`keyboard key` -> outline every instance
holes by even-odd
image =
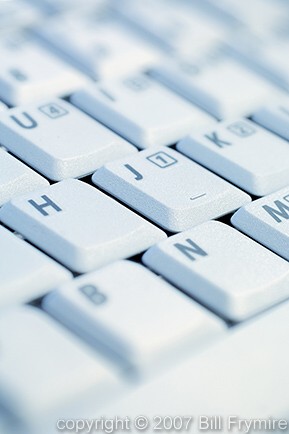
[[[77,67],[94,79],[104,79],[116,76],[120,76],[132,72],[146,69],[160,59],[160,53],[152,46],[144,42],[131,31],[122,26],[107,20],[85,18],[80,18],[76,15],[65,18],[62,16],[48,21],[46,25],[37,29],[37,33],[54,48],[59,51]]]
[[[247,203],[251,200],[249,196],[238,189],[172,149],[164,148],[157,148],[153,150],[145,150],[133,156],[108,164],[97,171],[93,176],[93,182],[99,186],[169,231],[177,232],[182,231],[205,221],[222,216]]]
[[[29,302],[40,297],[72,277],[70,272],[36,249],[32,246],[10,232],[2,226],[0,226],[0,307],[21,303]]]
[[[81,403],[89,405],[92,400],[97,407],[114,394],[121,387],[121,383],[117,376],[111,371],[101,359],[79,340],[38,309],[30,307],[18,307],[1,313],[0,324],[1,355],[0,366],[0,380],[1,404],[13,414],[17,414],[17,421],[25,423],[21,432],[40,432],[48,420],[53,419],[55,425],[58,417],[65,418],[68,414],[68,407]],[[39,431],[33,430],[31,426],[38,424]]]
[[[92,85],[73,94],[71,98],[72,103],[85,111],[98,120],[125,137],[140,148],[161,145],[171,145],[190,132],[196,126],[212,123],[211,117],[165,88],[148,77],[141,74],[127,77],[102,81],[99,85]]]
[[[135,390],[119,402],[113,403],[106,410],[106,418],[112,418],[116,415],[128,415],[133,419],[142,413],[151,421],[157,415],[191,415],[194,408],[194,415],[221,415],[221,420],[224,428],[210,428],[207,432],[235,432],[239,431],[236,424],[230,430],[224,429],[230,417],[236,422],[240,421],[240,417],[233,415],[239,415],[249,423],[255,420],[258,427],[258,420],[273,421],[272,414],[277,420],[288,419],[289,385],[288,369],[289,363],[289,352],[286,344],[289,339],[288,319],[289,315],[289,302],[286,302],[253,320],[231,329],[226,338],[206,350],[197,356],[191,358]],[[193,428],[197,422],[193,419],[188,431],[195,432],[198,430]],[[220,419],[211,418],[208,423],[213,422]],[[240,430],[245,431],[245,421],[243,426]],[[275,430],[279,431],[276,424]]]
[[[178,93],[204,109],[219,119],[223,119],[228,117],[241,116],[252,114],[259,106],[271,100],[277,92],[267,81],[240,63],[220,47],[216,46],[209,50],[205,51],[200,56],[191,56],[186,59],[180,60],[170,60],[154,67],[151,73],[153,77],[165,84]]]
[[[0,206],[14,197],[32,191],[48,186],[49,184],[47,180],[43,178],[31,169],[15,158],[0,148]]]
[[[52,98],[43,101],[5,111],[0,117],[0,141],[5,147],[49,178],[56,181],[71,177],[82,177],[91,173],[99,167],[109,161],[120,158],[132,153],[137,152],[136,148],[67,102]]]
[[[220,123],[214,128],[203,129],[203,131],[194,133],[178,143],[177,149],[183,153],[249,192],[255,195],[262,196],[273,192],[289,184],[289,147],[286,141],[264,129],[249,120],[241,118]]]
[[[175,354],[181,356],[188,347],[194,350],[225,330],[225,325],[210,313],[171,286],[162,279],[140,265],[129,261],[119,261],[100,270],[77,279],[69,285],[63,286],[46,297],[43,302],[44,309],[85,339],[97,346],[99,342],[114,352],[128,364],[141,370],[155,369],[163,364],[176,359]]]
[[[94,188],[80,181],[69,179],[53,185],[45,189],[19,197],[4,205],[0,211],[0,220],[24,236],[30,241],[76,272],[87,272],[113,261],[138,254],[167,236],[163,232],[132,212]]]
[[[193,53],[200,52],[205,48],[219,40],[226,39],[227,31],[217,21],[209,16],[204,16],[198,9],[189,7],[183,2],[178,1],[174,2],[149,0],[144,1],[140,0],[123,0],[122,2],[114,1],[112,5],[119,15],[132,25],[139,30],[142,36],[146,35],[152,44],[158,44],[163,50],[179,55],[188,55]]]
[[[289,141],[289,99],[282,99],[279,104],[272,104],[262,107],[253,114],[254,121],[284,138]]]
[[[243,207],[234,214],[231,220],[233,225],[254,239],[288,260],[289,260],[288,244],[289,240],[289,232],[287,222],[289,218],[289,188],[287,187],[270,195],[254,201],[249,205]]]
[[[289,267],[288,263],[276,255],[232,228],[219,222],[207,222],[189,231],[176,235],[148,250],[143,257],[143,262],[155,271],[221,315],[233,321],[241,321],[289,297]]]
[[[0,43],[0,56],[1,60],[0,69],[0,97],[6,102],[11,105],[16,105],[25,104],[42,98],[56,96],[64,96],[73,92],[83,86],[87,79],[71,67],[60,60],[55,56],[47,51],[31,39],[18,35],[8,38],[3,38]]]

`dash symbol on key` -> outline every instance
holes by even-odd
[[[206,196],[206,193],[203,193],[203,194],[193,197],[190,198],[191,201],[192,199],[192,201],[200,198]]]

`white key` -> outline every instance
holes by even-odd
[[[11,29],[15,29],[19,30],[20,27],[27,27],[33,25],[37,23],[41,17],[41,15],[38,10],[30,5],[26,1],[18,0],[0,1],[0,34],[4,31],[11,31]]]
[[[61,16],[59,18],[48,21],[47,26],[41,26],[36,32],[53,47],[60,51],[77,67],[94,79],[103,79],[127,74],[127,73],[146,69],[156,62],[160,60],[160,55],[155,48],[144,42],[128,29],[115,23],[106,20],[100,21],[68,16],[66,19]]]
[[[195,126],[207,124],[213,122],[211,117],[148,77],[139,74],[122,78],[106,80],[97,85],[92,85],[72,95],[71,101],[76,105],[141,148],[160,145],[171,145],[190,132]]]
[[[96,346],[100,343],[116,353],[130,365],[145,372],[150,369],[154,370],[160,365],[170,363],[183,354],[189,347],[195,350],[201,345],[205,344],[214,338],[221,332],[225,330],[225,325],[210,313],[163,280],[140,265],[129,261],[120,261],[100,270],[77,279],[70,285],[64,285],[58,290],[53,292],[44,299],[44,309],[66,325]]]
[[[71,177],[81,177],[87,175],[109,161],[120,158],[138,151],[134,147],[99,123],[65,101],[52,98],[28,105],[15,108],[4,112],[0,117],[0,141],[5,147],[49,178],[56,181]]]
[[[89,404],[91,399],[98,406],[108,399],[121,387],[120,380],[96,354],[91,352],[89,348],[40,310],[30,307],[19,307],[1,312],[0,325],[1,357],[0,364],[0,389],[1,395],[0,402],[9,410],[18,417],[20,421],[25,423],[22,432],[35,432],[31,428],[36,421],[44,426],[46,421],[54,418],[55,427],[58,417],[65,418],[68,406],[83,401]]]
[[[186,59],[182,60],[167,61],[153,68],[152,75],[159,80],[191,101],[195,103],[213,115],[220,119],[236,116],[241,116],[250,114],[262,104],[270,101],[277,92],[267,81],[243,65],[219,47],[215,47],[198,56],[191,56]]]
[[[67,280],[71,279],[72,276],[70,272],[30,245],[1,226],[0,228],[0,307],[26,302],[36,299],[45,294],[50,290],[55,288]]]
[[[207,222],[191,230],[172,237],[147,251],[143,257],[144,263],[221,315],[233,321],[241,321],[289,297],[289,264],[284,260],[234,229],[219,222]]]
[[[32,191],[48,186],[49,182],[18,160],[0,148],[0,206],[14,197]]]
[[[289,315],[289,302],[275,308],[254,320],[232,329],[227,338],[197,356],[192,358],[138,389],[117,403],[112,403],[103,410],[99,415],[104,413],[108,419],[118,415],[126,415],[133,420],[140,414],[145,415],[150,421],[154,420],[155,415],[179,415],[194,416],[187,432],[199,432],[200,416],[220,415],[223,427],[210,429],[209,432],[220,432],[228,434],[234,432],[242,432],[246,430],[244,422],[240,429],[234,422],[230,428],[228,422],[230,416],[235,422],[241,419],[249,421],[261,419],[288,419],[289,385],[288,369],[289,363],[289,352],[286,343],[289,339],[288,319]],[[284,426],[279,431],[277,423],[273,431],[284,432]],[[131,433],[136,434],[140,432],[136,429],[132,429]],[[266,431],[262,428],[262,432],[270,432],[269,427]],[[96,417],[97,412],[92,413],[92,417]],[[250,431],[259,432],[258,428]],[[208,420],[214,422],[214,418]]]
[[[262,107],[253,114],[253,118],[255,122],[257,122],[266,128],[286,139],[289,140],[289,99],[282,99],[279,103],[271,104]]]
[[[226,31],[216,20],[212,20],[210,16],[205,16],[195,9],[186,6],[185,2],[175,2],[149,0],[144,1],[140,0],[124,0],[121,2],[117,1],[113,1],[113,6],[121,16],[135,27],[139,29],[142,35],[147,35],[151,43],[158,43],[161,47],[167,51],[179,54],[186,55],[198,52],[209,46],[217,40],[225,39],[226,35]]]
[[[46,189],[19,197],[4,205],[0,210],[0,219],[8,225],[22,234],[30,241],[75,271],[80,272],[86,272],[102,266],[114,260],[136,255],[167,236],[163,232],[132,212],[94,188],[80,181],[69,179],[53,185]]]
[[[0,98],[12,105],[16,105],[28,103],[49,96],[60,96],[67,95],[82,87],[88,81],[82,74],[63,62],[55,56],[47,51],[31,39],[27,39],[21,36],[13,38],[4,38],[0,44],[0,56],[1,60],[0,69]]]
[[[278,254],[289,260],[288,244],[289,240],[289,232],[287,219],[289,219],[289,188],[287,187],[270,195],[254,201],[249,205],[244,206],[234,214],[231,220],[234,226],[238,228],[243,232],[264,245]]]
[[[169,231],[177,232],[182,231],[203,222],[226,214],[241,206],[251,200],[249,196],[235,187],[173,150],[166,148],[157,148],[153,150],[142,151],[134,156],[111,163],[99,169],[93,176],[93,182],[141,213]]]
[[[237,119],[220,123],[214,128],[203,129],[203,131],[195,133],[178,143],[177,149],[183,153],[249,192],[255,195],[262,196],[273,192],[289,184],[289,148],[288,143],[284,140],[252,122],[244,119]]]

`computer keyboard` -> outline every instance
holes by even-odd
[[[283,432],[282,423],[289,429],[289,326],[289,230],[289,62],[289,4],[284,0],[25,0],[0,0],[0,434],[24,434],[158,432]]]

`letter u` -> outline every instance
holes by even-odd
[[[10,116],[20,127],[27,129],[31,129],[36,128],[38,124],[37,123],[28,113],[24,112],[23,111],[23,116],[29,121],[28,123],[24,123],[15,116],[14,115]]]

